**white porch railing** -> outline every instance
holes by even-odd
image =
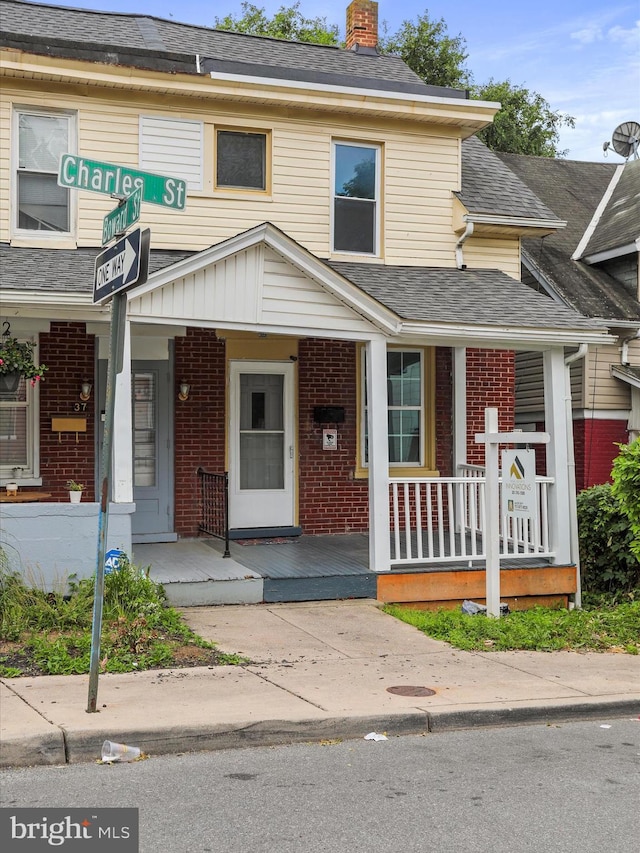
[[[404,565],[454,563],[480,561],[485,560],[485,471],[481,466],[460,465],[461,476],[429,478],[390,478],[392,527],[391,566]],[[556,556],[550,548],[548,503],[549,490],[554,478],[537,476],[538,516],[537,524],[500,513],[500,555],[513,560],[530,558],[534,556],[547,559]]]

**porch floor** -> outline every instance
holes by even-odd
[[[379,575],[368,568],[368,536],[365,532],[355,534],[304,536],[294,539],[249,540],[242,544],[236,540],[230,543],[231,558],[223,558],[223,542],[206,537],[169,543],[133,545],[133,560],[137,565],[150,568],[150,577],[163,584],[170,602],[179,605],[273,602],[351,598],[377,598]],[[484,560],[464,561],[432,565],[396,567],[383,575],[406,575],[478,571],[484,568]],[[526,559],[510,560],[506,558],[500,562],[503,569],[531,569],[547,567],[549,562],[543,559]]]

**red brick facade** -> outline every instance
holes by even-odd
[[[346,18],[346,36],[345,45],[346,49],[352,49],[355,44],[365,47],[376,47],[378,40],[378,3],[371,0],[355,0],[347,7]]]
[[[44,381],[40,383],[40,468],[43,490],[52,494],[52,500],[68,500],[68,491],[65,484],[69,478],[85,484],[84,500],[95,500],[94,467],[95,447],[95,337],[86,334],[85,323],[51,322],[50,331],[39,335],[39,360],[48,367]],[[52,432],[52,416],[86,416],[86,432]],[[94,383],[91,399],[87,402],[85,411],[77,411],[81,406],[79,395],[82,381],[87,379]]]
[[[514,427],[515,395],[515,354],[511,351],[467,349],[467,461],[471,464],[484,465],[484,445],[474,443],[475,434],[484,432],[484,408],[489,407],[499,408],[499,431],[511,431]]]

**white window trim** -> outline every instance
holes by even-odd
[[[417,353],[420,359],[420,406],[409,407],[405,406],[391,406],[387,400],[387,411],[396,410],[419,411],[420,415],[419,421],[420,425],[420,445],[419,462],[389,462],[389,469],[398,468],[405,469],[409,468],[424,469],[426,462],[426,410],[425,387],[425,350],[420,347],[387,347],[387,357],[390,352]],[[360,365],[361,375],[361,408],[362,416],[360,420],[360,454],[359,467],[368,470],[368,461],[365,457],[365,428],[367,421],[367,408],[365,403],[366,391],[366,362],[364,348],[361,353]],[[388,373],[385,379],[388,383]]]
[[[380,257],[381,206],[381,168],[382,148],[380,144],[357,141],[353,140],[333,139],[331,150],[330,203],[330,237],[331,253],[337,255],[368,257]],[[374,229],[374,250],[371,254],[335,248],[334,230],[335,224],[335,205],[336,151],[338,145],[359,148],[373,149],[376,153],[375,198]]]
[[[77,153],[77,113],[73,111],[49,109],[24,105],[14,104],[12,112],[11,155],[11,186],[10,233],[13,238],[38,242],[53,242],[75,237],[77,229],[77,193],[69,188],[69,216],[70,230],[66,232],[61,231],[49,232],[41,230],[20,229],[17,224],[18,200],[18,183],[17,176],[19,169],[19,115],[24,114],[37,115],[56,118],[66,117],[69,123],[68,148],[67,153]]]
[[[26,448],[27,452],[27,463],[21,474],[16,473],[22,466],[0,465],[0,485],[4,485],[8,482],[15,482],[19,485],[42,485],[40,474],[40,432],[39,425],[40,407],[39,382],[33,387],[27,380],[26,387],[26,402],[16,404],[27,409],[27,416],[26,420],[27,430]],[[34,344],[33,350],[35,363],[39,363],[39,347],[37,337],[19,335],[17,340],[28,340]],[[0,400],[0,408],[13,408],[17,405],[10,401]],[[0,452],[3,444],[0,437]]]

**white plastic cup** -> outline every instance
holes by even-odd
[[[106,740],[103,744],[102,749],[102,762],[132,761],[140,757],[141,751],[139,748]]]

